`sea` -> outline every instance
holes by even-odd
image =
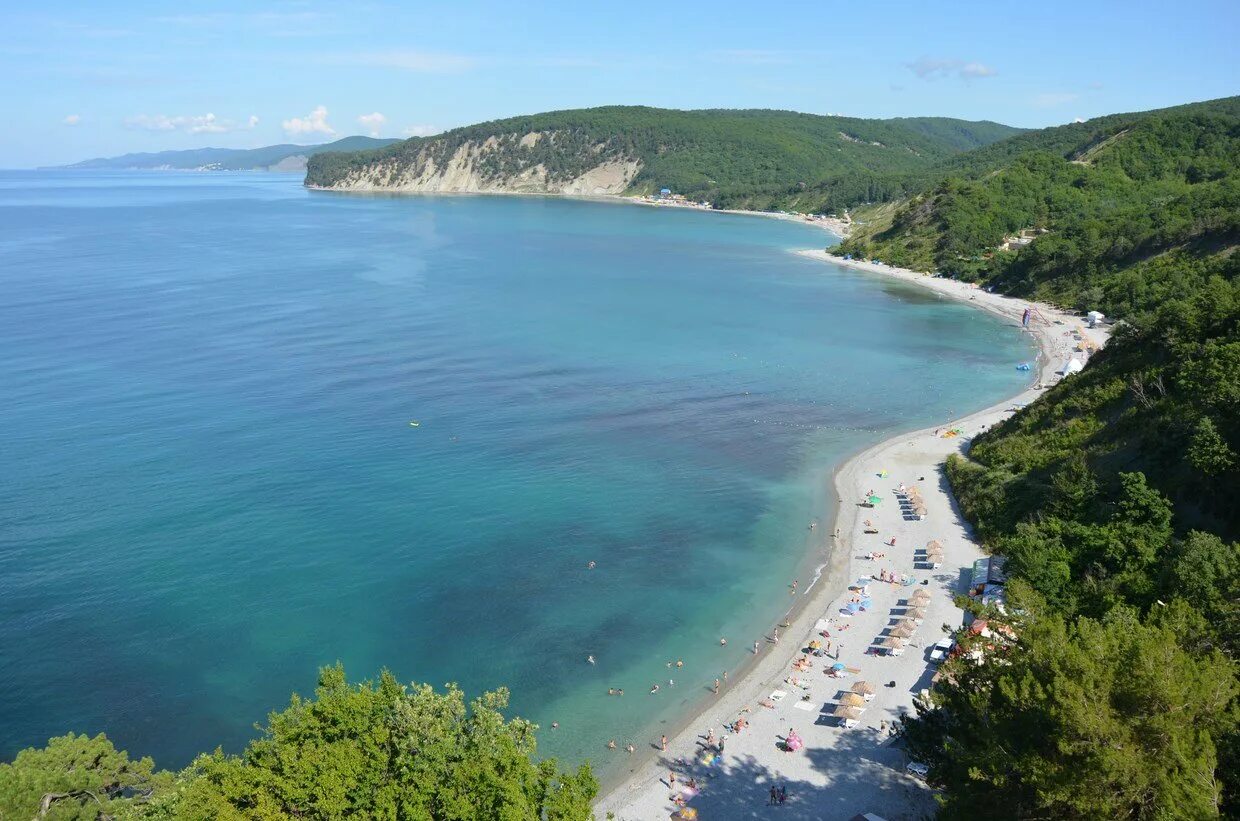
[[[1030,378],[1015,367],[1035,354],[1015,325],[909,285],[792,254],[836,241],[823,229],[791,221],[607,202],[508,196],[377,196],[308,191],[295,174],[45,171],[0,173],[0,760],[61,733],[105,733],[121,747],[174,769],[217,747],[238,753],[292,693],[312,694],[319,668],[340,662],[354,681],[390,670],[402,681],[458,684],[468,695],[508,687],[512,712],[539,723],[539,753],[613,772],[623,764],[606,740],[645,748],[701,701],[724,670],[734,671],[789,607],[792,580],[806,590],[830,540],[832,470],[849,455],[899,432],[939,423],[1014,395]]]

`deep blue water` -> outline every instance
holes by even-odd
[[[318,666],[340,660],[359,679],[388,666],[403,680],[457,681],[470,692],[508,684],[516,711],[558,731],[541,733],[543,752],[602,760],[606,738],[642,740],[731,666],[788,606],[785,584],[814,558],[806,523],[824,514],[829,471],[843,456],[890,434],[994,402],[1019,388],[1030,349],[1014,328],[966,306],[787,252],[826,244],[827,234],[807,226],[758,218],[537,198],[377,198],[306,192],[288,175],[8,172],[0,175],[0,756],[68,731],[106,732],[121,745],[171,768],[216,745],[239,751],[267,711],[312,688]],[[674,689],[646,696],[671,658],[685,659]],[[608,698],[607,686],[624,686],[631,696]]]

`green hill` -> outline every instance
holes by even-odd
[[[308,158],[322,152],[339,151],[348,152],[378,148],[398,141],[394,139],[380,139],[362,136],[351,136],[327,144],[309,145],[282,144],[252,149],[210,148],[127,154],[116,157],[91,159],[62,167],[73,169],[164,169],[187,170],[265,170],[280,167],[280,170],[302,170]]]
[[[769,110],[710,110],[688,111],[616,106],[514,117],[460,128],[432,137],[411,139],[376,151],[317,157],[308,166],[306,184],[332,188],[400,188],[408,190],[521,190],[578,193],[651,193],[665,187],[691,198],[708,200],[721,207],[762,207],[769,204],[769,192],[809,186],[832,175],[908,173],[929,168],[958,153],[1018,133],[1017,129],[989,122],[969,122],[939,118],[872,120]]]
[[[970,817],[1000,805],[1010,817],[1211,817],[1237,811],[1235,774],[1240,763],[1235,659],[1240,645],[1240,508],[1234,493],[1240,482],[1240,190],[1240,97],[1129,115],[1023,134],[947,160],[928,180],[908,182],[911,197],[857,210],[854,234],[834,251],[969,279],[989,288],[1104,312],[1120,319],[1111,343],[1080,373],[1055,386],[1036,402],[973,440],[967,458],[951,460],[947,472],[962,511],[991,552],[1004,556],[1015,607],[978,613],[1014,628],[1008,663],[981,665],[959,659],[936,689],[935,705],[904,726],[911,754],[929,763],[931,780],[943,787],[943,818]]]

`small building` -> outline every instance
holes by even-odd
[[[659,198],[670,198],[672,191],[668,188],[661,188],[659,194]]]
[[[1089,327],[1092,328],[1096,327],[1105,320],[1105,315],[1095,310],[1088,312],[1086,316]]]

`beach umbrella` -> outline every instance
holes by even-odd
[[[840,662],[836,662],[838,663],[833,664],[831,669],[838,671],[845,669],[845,664]]]
[[[811,640],[808,645],[809,649],[816,650],[821,648],[823,646],[819,640]]]
[[[879,645],[887,649],[901,649],[904,647],[905,643],[903,639],[895,636],[888,636],[882,638],[879,643]]]
[[[924,608],[914,606],[907,609],[904,616],[915,621],[920,621],[924,619],[926,614]]]
[[[924,516],[928,514],[928,508],[923,504],[917,504],[914,508],[914,513],[919,516]]]
[[[853,707],[849,707],[844,705],[840,705],[835,708],[833,715],[837,718],[853,721],[859,721],[861,717],[860,711]]]
[[[930,551],[937,549],[941,550],[943,547],[942,541],[936,539],[930,541],[927,545],[927,550]]]
[[[863,695],[874,695],[876,691],[874,685],[866,681],[856,681],[851,689],[852,693]]]
[[[869,504],[875,505],[879,504],[882,500],[880,496],[874,495],[868,497]]]
[[[890,630],[890,635],[903,639],[907,639],[913,635],[916,629],[910,624],[902,622]]]
[[[677,813],[673,814],[673,818],[678,819],[678,821],[695,821],[698,817],[698,811],[694,808],[686,807],[680,809]]]
[[[840,698],[840,703],[852,707],[861,707],[865,704],[865,700],[862,695],[850,692]]]

